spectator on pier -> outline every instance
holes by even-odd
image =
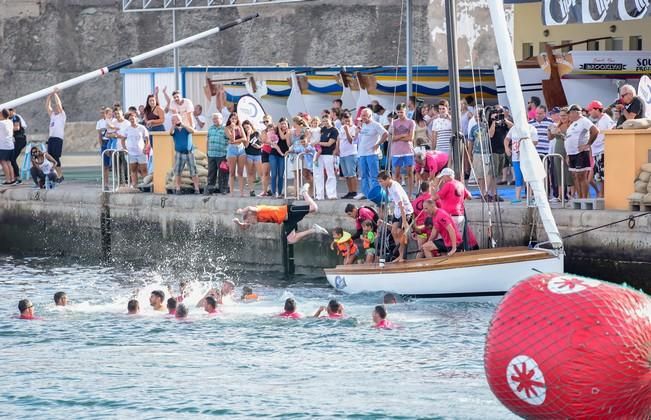
[[[272,149],[272,143],[277,146],[278,140],[272,118],[269,114],[263,117],[263,125],[265,127],[261,133],[262,151],[261,153],[262,191],[258,196],[262,197],[272,195],[269,189],[270,177],[270,165],[269,160]]]
[[[452,121],[449,112],[449,103],[445,100],[441,100],[438,104],[438,117],[431,122],[430,127],[430,135],[432,142],[431,149],[447,153],[449,157],[449,162],[452,162],[452,150],[451,146],[452,130]]]
[[[426,109],[424,105],[423,107],[418,107],[414,115],[415,128],[414,131],[414,147],[415,151],[420,150],[431,150],[431,140],[428,127],[429,126],[425,109]]]
[[[245,149],[247,164],[246,168],[248,179],[248,185],[251,197],[255,197],[254,185],[258,179],[262,177],[261,150],[263,146],[260,133],[255,129],[250,121],[246,120],[242,125],[246,133],[247,141]]]
[[[159,104],[157,97],[158,97],[158,87],[155,87],[155,95],[148,95],[146,101],[146,105],[144,108],[144,124],[150,133],[150,145],[153,149],[153,136],[151,136],[151,132],[162,132],[167,131],[164,126],[165,120],[165,112]]]
[[[582,108],[576,104],[569,107],[569,115],[570,125],[566,132],[565,147],[567,152],[567,156],[566,160],[573,177],[574,183],[578,198],[583,199],[588,198],[588,192],[589,184],[588,175],[591,169],[590,160],[590,150],[599,133],[599,129],[588,119],[581,114]]]
[[[493,176],[503,178],[496,184],[501,185],[509,183],[507,176],[509,171],[504,146],[504,140],[509,130],[513,127],[513,124],[505,115],[504,109],[497,104],[488,115],[488,121],[489,127],[488,132],[491,143],[491,157],[493,165]],[[502,201],[497,194],[494,197],[488,196],[488,201],[497,200]]]
[[[416,96],[412,95],[411,94],[408,98],[406,111],[406,115],[409,119],[413,119],[414,114],[416,110],[417,105],[417,101]]]
[[[66,120],[66,115],[59,94],[58,87],[53,92],[46,97],[46,109],[50,118],[49,131],[49,135],[47,143],[47,152],[55,159],[56,163],[55,170],[60,181],[63,181],[63,176],[60,159],[62,154],[64,135],[64,131]]]
[[[407,187],[408,197],[413,197],[414,173],[414,155],[413,142],[416,125],[413,119],[407,119],[406,108],[405,104],[399,104],[396,108],[397,119],[393,121],[389,130],[391,134],[390,147],[390,152],[392,160],[392,171],[394,179],[401,184],[403,168],[407,171]]]
[[[139,303],[137,300],[133,299],[129,301],[127,306],[128,314],[129,315],[137,315],[140,311]]]
[[[207,122],[206,118],[203,114],[203,110],[202,105],[198,104],[194,106],[193,115],[195,123],[194,128],[198,131],[205,131],[208,126],[207,127]]]
[[[553,186],[557,187],[553,191],[553,196],[551,201],[555,202],[560,201],[560,197],[566,197],[573,188],[573,181],[570,175],[567,164],[565,162],[567,155],[565,145],[566,132],[570,125],[568,110],[567,106],[558,110],[558,122],[551,126],[550,125],[549,134],[554,139],[552,153],[561,155],[563,159],[563,164],[556,161],[553,168]],[[561,185],[561,178],[563,178],[563,185]]]
[[[537,110],[537,108],[541,105],[541,101],[539,97],[535,96],[531,96],[531,97],[528,102],[527,107],[527,114],[528,120],[533,120],[535,117]]]
[[[337,180],[335,170],[334,152],[337,147],[339,132],[329,117],[321,118],[321,123],[320,140],[318,144],[322,149],[314,170],[315,196],[316,200],[322,200],[326,198],[330,200],[337,199]]]
[[[194,129],[190,126],[182,122],[178,115],[173,115],[172,120],[173,126],[169,133],[173,137],[175,149],[175,158],[174,169],[176,189],[175,190],[176,195],[181,193],[181,176],[186,165],[188,166],[189,173],[192,178],[194,186],[194,193],[199,194],[200,190],[195,159],[193,151],[193,146],[190,140],[190,134],[194,133]]]
[[[121,108],[120,108],[118,103],[114,108],[113,113],[114,117],[108,125],[106,134],[111,140],[109,148],[119,151],[126,151],[126,144],[125,139],[120,138],[119,133],[127,129],[131,124],[125,117]],[[117,159],[119,166],[118,172],[121,184],[126,184],[128,167],[124,153],[118,153]]]
[[[149,133],[143,125],[138,124],[136,113],[130,112],[128,116],[129,125],[117,134],[118,138],[124,141],[129,158],[129,166],[131,177],[131,188],[137,188],[139,174],[143,179],[147,174],[147,156],[149,145]]]
[[[471,127],[469,135],[469,147],[472,152],[472,165],[482,198],[485,200],[490,201],[489,197],[497,197],[495,178],[491,161],[491,145],[488,126],[484,117],[484,110],[480,108],[477,112],[477,118],[478,122]]]
[[[351,113],[345,112],[342,117],[342,127],[339,131],[339,140],[336,147],[335,154],[340,157],[340,164],[342,171],[342,175],[345,177],[348,191],[348,193],[340,198],[349,199],[356,197],[358,191],[357,168],[358,157],[357,140],[358,129],[353,123]]]
[[[105,184],[108,184],[109,176],[109,170],[112,164],[111,160],[110,152],[105,154],[105,151],[111,148],[111,139],[107,136],[108,128],[113,118],[113,112],[111,108],[105,107],[100,112],[100,118],[96,124],[96,130],[98,134],[98,144],[100,148],[100,153],[102,158],[103,174],[103,179]]]
[[[189,99],[181,97],[180,92],[178,91],[172,91],[172,99],[173,99],[169,105],[169,109],[174,113],[178,114],[185,125],[190,127],[194,127],[193,121],[194,105]]]
[[[615,107],[621,115],[617,121],[617,127],[620,127],[627,120],[645,118],[646,105],[643,99],[636,95],[636,90],[632,85],[626,84],[621,87],[619,91],[620,93],[620,102],[619,100]]]
[[[554,123],[551,119],[547,117],[547,107],[541,104],[536,110],[535,118],[529,121],[529,124],[536,130],[537,138],[536,150],[541,158],[550,153],[550,141],[548,135],[549,127]]]
[[[212,114],[212,124],[208,130],[207,139],[208,174],[205,194],[210,194],[217,193],[226,194],[228,187],[228,172],[220,169],[226,163],[228,142],[223,124],[223,115],[217,112]]]
[[[591,148],[592,155],[594,162],[593,168],[594,178],[598,193],[598,197],[604,198],[604,156],[605,146],[604,144],[605,136],[604,132],[614,128],[615,124],[610,116],[603,112],[604,108],[601,102],[595,100],[590,103],[587,108],[590,113],[590,118],[599,130],[599,133]]]
[[[379,172],[379,168],[378,147],[386,141],[388,134],[387,130],[379,123],[372,120],[372,110],[368,108],[364,108],[360,113],[361,123],[358,140],[358,146],[359,162],[361,178],[361,192],[354,197],[356,199],[362,199],[366,197],[372,189],[378,185],[377,177]]]
[[[271,195],[278,199],[283,195],[285,167],[285,155],[288,151],[290,146],[290,132],[288,120],[284,117],[280,119],[273,135],[267,133],[267,138],[271,139],[271,144],[272,149],[269,155],[271,191]]]
[[[25,132],[27,125],[22,116],[18,115],[13,108],[9,108],[9,117],[12,121],[13,125],[14,149],[13,157],[11,161],[11,165],[13,169],[17,184],[21,184],[20,171],[17,161],[24,148],[26,147],[26,136]]]
[[[46,152],[43,152],[36,147],[32,147],[30,151],[31,164],[30,173],[35,184],[42,189],[46,187],[46,182],[50,181],[55,183],[57,179],[57,175],[54,169],[56,163],[55,159]]]
[[[66,306],[68,302],[67,294],[65,292],[59,291],[54,294],[54,301],[56,306]]]
[[[512,203],[515,204],[520,203],[522,199],[521,195],[524,184],[523,175],[520,166],[520,143],[521,139],[514,128],[511,128],[508,133],[504,141],[504,147],[507,155],[511,158],[515,180],[515,197]],[[529,132],[529,137],[535,146],[538,142],[537,135],[538,132],[532,124],[528,124]]]
[[[5,109],[0,110],[0,162],[5,178],[3,185],[13,185],[17,183],[17,174],[14,173],[11,163],[14,155],[14,146],[13,129],[14,127],[12,121],[9,117],[9,112]]]
[[[240,197],[244,197],[244,171],[247,161],[246,156],[245,147],[248,142],[248,136],[240,121],[237,113],[232,113],[226,123],[225,133],[228,140],[227,155],[229,170],[229,190],[232,197],[235,193],[235,179],[237,175],[239,185]]]

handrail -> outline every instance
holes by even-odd
[[[119,188],[122,175],[119,155],[124,153],[127,168],[126,173],[127,185],[131,185],[129,166],[129,157],[126,150],[107,149],[102,152],[101,160],[103,165],[105,155],[109,156],[111,161],[111,181],[110,188],[106,185],[106,181],[103,174],[103,166],[102,169],[102,192],[117,192]]]
[[[300,190],[302,186],[303,182],[303,157],[309,153],[303,152],[299,153],[289,153],[285,155],[285,163],[284,184],[283,188],[284,192],[284,198],[286,199],[291,198],[296,199],[300,199]],[[296,158],[296,165],[295,170],[296,174],[294,179],[296,180],[295,197],[289,197],[287,188],[288,180],[288,167],[287,163],[290,158]]]

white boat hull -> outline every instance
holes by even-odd
[[[531,260],[502,262],[492,258],[497,263],[480,264],[442,269],[438,268],[433,269],[397,271],[396,265],[387,264],[383,267],[375,265],[375,269],[357,273],[353,272],[362,270],[346,270],[346,266],[340,266],[331,270],[326,270],[326,277],[331,286],[340,292],[348,294],[384,291],[416,298],[465,300],[493,300],[503,295],[517,282],[537,273],[564,272],[563,257],[549,253],[547,258]],[[444,260],[443,257],[432,260]],[[483,259],[480,254],[478,260]],[[400,265],[411,264],[407,262]]]

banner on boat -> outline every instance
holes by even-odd
[[[560,25],[578,23],[599,23],[607,21],[627,21],[641,19],[651,16],[651,5],[649,0],[542,0],[542,16],[543,24],[547,26],[552,25]]]
[[[573,51],[572,52],[563,54],[555,55],[556,62],[559,68],[559,72],[561,76],[565,75],[572,72],[589,73],[639,73],[643,74],[647,73],[651,73],[651,51]],[[538,62],[541,68],[548,74],[550,74],[550,68],[548,58],[545,54],[538,57]]]

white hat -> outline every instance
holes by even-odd
[[[444,168],[437,176],[437,178],[440,178],[444,176],[449,176],[454,178],[455,174],[454,170],[450,168]]]

